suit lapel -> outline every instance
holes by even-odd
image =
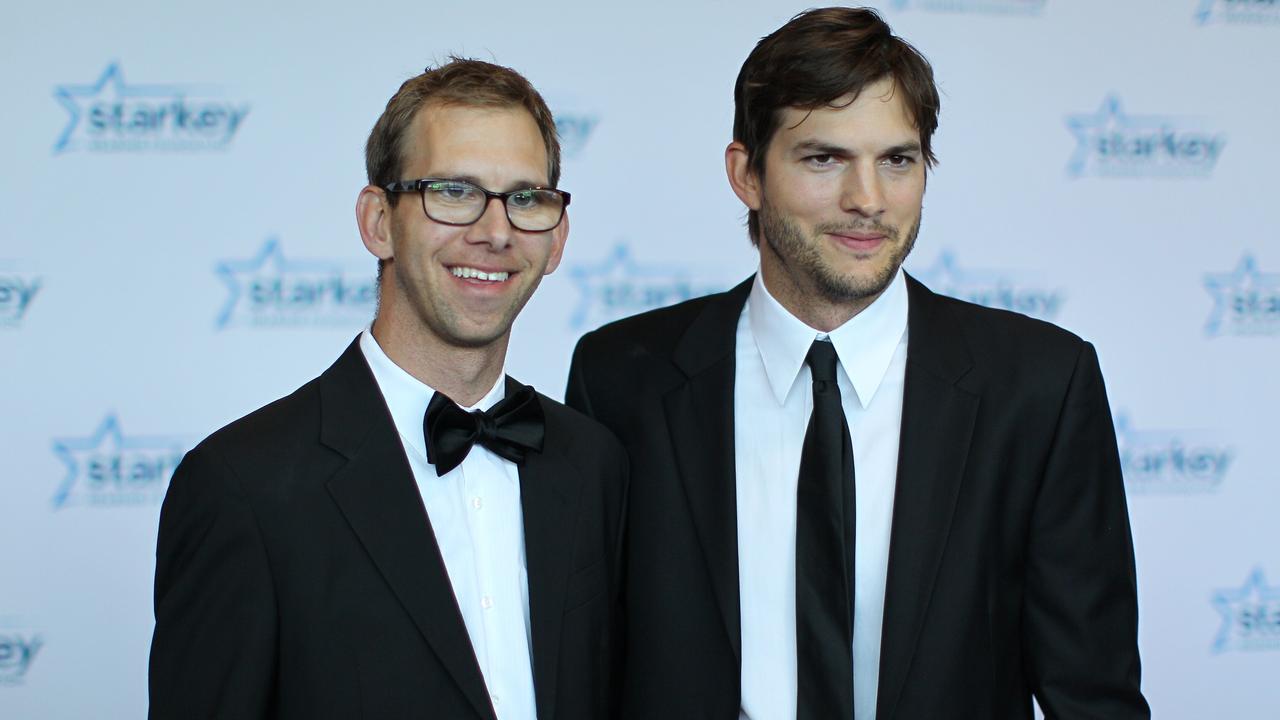
[[[877,716],[879,720],[891,719],[906,679],[946,542],[966,463],[979,402],[978,395],[961,387],[959,382],[973,364],[955,324],[949,322],[939,298],[909,277],[909,339],[898,464],[886,586]]]
[[[379,390],[356,341],[320,379],[321,411],[321,441],[346,457],[348,462],[329,480],[328,489],[364,548],[443,665],[482,718],[496,720],[442,557],[403,448]]]
[[[566,591],[571,565],[581,475],[566,455],[565,438],[556,436],[549,421],[542,452],[529,454],[519,469],[525,540],[536,708],[538,717],[548,720],[554,717],[559,649]],[[508,377],[507,394],[517,391],[521,385]]]
[[[673,361],[687,376],[687,381],[664,396],[664,407],[677,463],[727,634],[737,663],[741,663],[741,642],[736,509],[736,479],[734,439],[734,399],[736,326],[753,281],[751,277],[732,290],[711,300],[687,330],[673,353]]]

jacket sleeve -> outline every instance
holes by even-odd
[[[277,616],[272,575],[262,533],[251,507],[228,465],[210,449],[198,448],[187,455],[176,470],[162,506],[158,536],[154,603],[156,620],[149,665],[149,716],[152,720],[212,718],[251,720],[269,716],[275,683]]]
[[[1137,643],[1137,606],[1134,555],[1114,428],[1095,350],[1086,342],[1080,352],[1065,396],[1030,523],[1023,640],[1034,692],[1047,718],[1068,720],[1088,718],[1131,719],[1150,718],[1150,710],[1140,691],[1140,667]]]

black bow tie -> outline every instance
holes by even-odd
[[[508,460],[520,465],[529,451],[537,452],[542,449],[545,425],[542,408],[532,388],[523,385],[519,390],[500,401],[487,411],[465,411],[446,396],[438,392],[433,395],[424,418],[424,433],[426,441],[428,460],[435,466],[438,476],[444,475],[462,462],[476,443]]]

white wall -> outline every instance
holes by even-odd
[[[574,339],[607,319],[731,285],[755,267],[739,205],[723,178],[722,153],[731,129],[733,80],[750,47],[806,4],[785,2],[498,3],[253,3],[187,4],[137,0],[127,3],[23,3],[0,26],[0,160],[0,439],[0,718],[137,718],[144,713],[157,504],[177,456],[213,429],[295,388],[328,365],[369,318],[373,262],[360,245],[353,218],[365,135],[400,81],[451,51],[498,61],[524,72],[546,94],[566,133],[563,187],[574,193],[567,258],[519,319],[508,367],[514,375],[559,397]],[[938,290],[1031,311],[1093,340],[1101,354],[1124,451],[1140,578],[1145,689],[1161,718],[1259,717],[1275,712],[1280,664],[1280,548],[1276,410],[1280,403],[1280,207],[1271,170],[1280,164],[1280,5],[1261,0],[887,0],[885,18],[934,62],[944,101],[921,239],[907,267]],[[155,127],[120,131],[96,126],[114,105],[166,114]],[[254,303],[277,286],[293,303]],[[176,123],[174,102],[193,114]]]

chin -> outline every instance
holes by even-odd
[[[458,347],[477,349],[488,347],[504,339],[510,334],[511,323],[484,325],[478,325],[465,328],[452,327],[452,332],[448,334],[448,342]]]

